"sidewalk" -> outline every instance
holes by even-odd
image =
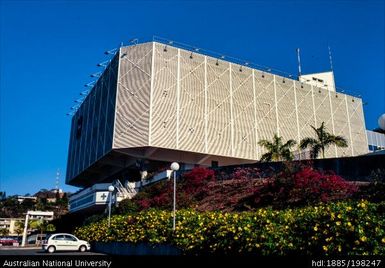
[[[0,250],[20,250],[37,249],[41,249],[41,246],[28,246],[24,247],[20,246],[0,246]]]

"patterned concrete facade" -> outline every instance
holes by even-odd
[[[110,151],[118,151],[129,156],[168,161],[180,161],[188,163],[208,164],[213,160],[219,160],[220,164],[231,164],[248,162],[258,160],[265,151],[256,143],[261,139],[271,139],[276,132],[286,140],[293,139],[298,142],[305,137],[314,136],[314,132],[310,126],[318,126],[324,121],[329,132],[344,136],[348,141],[348,148],[329,147],[325,157],[352,156],[368,153],[368,148],[362,104],[362,99],[355,97],[319,88],[287,78],[208,56],[156,42],[150,42],[121,48],[118,54],[117,74],[117,85],[111,87],[108,96],[116,96],[114,115],[102,117],[114,121],[105,123],[106,126],[113,124],[113,137]],[[74,117],[76,119],[83,110],[82,106]],[[73,145],[73,138],[71,138],[70,152]],[[76,121],[71,127],[76,129]],[[110,94],[114,89],[117,94]],[[103,153],[107,151],[104,144]],[[83,120],[88,116],[83,114]],[[68,179],[74,176],[72,172]],[[83,147],[85,154],[87,149]]]
[[[367,152],[367,145],[361,99],[340,93],[336,93],[304,84],[297,81],[213,58],[200,54],[154,42],[120,49],[125,56],[120,61],[119,74],[116,129],[113,148],[149,146],[223,156],[257,160],[263,152],[256,142],[261,139],[271,139],[276,132],[285,139],[293,139],[299,142],[302,138],[315,135],[309,125],[318,126],[324,121],[328,130],[337,135],[342,135],[348,140],[349,147],[345,148],[330,147],[327,153],[327,157],[359,155]]]

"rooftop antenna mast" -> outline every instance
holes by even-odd
[[[329,58],[331,73],[332,71],[333,83],[334,88],[335,92],[337,90],[335,80],[334,70],[333,67],[332,54],[331,49],[329,43],[328,45]]]
[[[297,48],[296,52],[297,51],[298,68],[298,79],[300,78],[302,74],[301,69],[300,53],[300,48]]]
[[[332,54],[331,50],[330,45],[328,45],[329,59],[331,71],[334,72],[333,67]]]
[[[61,170],[57,169],[56,176],[55,189],[57,194],[59,191],[59,183],[60,171]]]

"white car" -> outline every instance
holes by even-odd
[[[49,236],[47,240],[45,240],[42,246],[42,249],[47,252],[52,253],[56,251],[77,251],[84,252],[90,250],[90,245],[87,241],[81,240],[78,239],[78,238],[71,234],[63,233],[56,233],[58,234],[53,234]]]

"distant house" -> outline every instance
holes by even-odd
[[[35,194],[34,195],[35,198],[42,200],[46,200],[47,203],[54,203],[58,200],[57,199],[63,198],[64,194],[64,192],[60,189],[53,189],[45,191],[40,191]]]
[[[27,200],[29,200],[33,202],[36,202],[37,198],[36,196],[17,196],[17,200],[19,203],[20,204]]]

